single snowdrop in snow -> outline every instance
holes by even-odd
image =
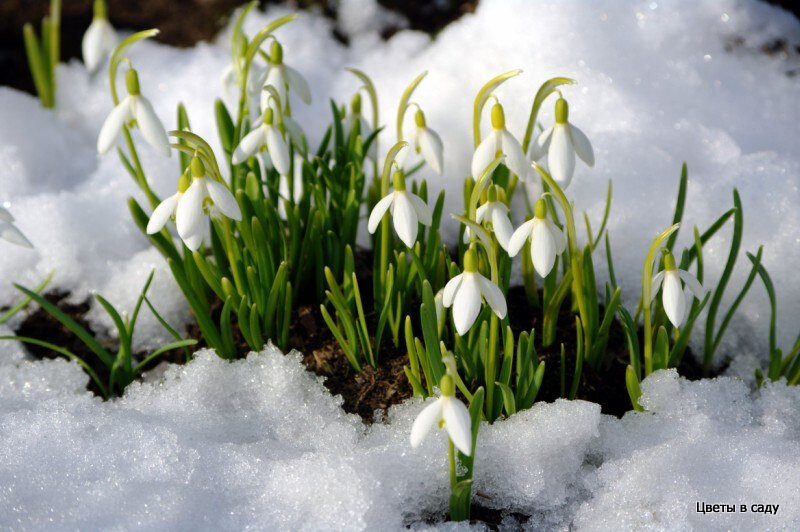
[[[30,248],[34,247],[24,235],[13,223],[15,220],[12,214],[6,209],[0,206],[0,238],[17,245]]]
[[[207,176],[205,167],[199,157],[194,156],[190,165],[192,178],[190,185],[188,176],[184,174],[179,181],[178,192],[161,202],[154,211],[147,226],[147,234],[153,234],[161,230],[174,213],[179,236],[190,250],[194,251],[198,249],[202,241],[203,231],[203,222],[206,214],[211,215],[221,214],[239,222],[242,217],[239,206],[227,186]]]
[[[563,190],[568,187],[573,177],[576,161],[576,155],[590,167],[594,166],[594,154],[592,146],[587,136],[578,128],[569,122],[568,118],[569,110],[567,101],[562,98],[558,98],[555,105],[555,124],[541,133],[531,145],[529,152],[530,160],[539,161],[546,153],[548,168],[553,178]]]
[[[695,276],[687,271],[677,269],[674,257],[669,251],[664,254],[664,269],[653,276],[651,283],[651,302],[655,297],[660,287],[662,287],[662,303],[666,314],[672,324],[676,327],[680,327],[684,320],[688,304],[691,300],[690,294],[702,300],[706,292]],[[688,290],[684,291],[681,281],[682,280]]]
[[[415,114],[415,125],[411,132],[410,139],[412,145],[417,153],[421,154],[426,163],[439,175],[443,175],[443,144],[439,135],[427,126],[425,117],[423,111],[418,108]]]
[[[515,137],[508,132],[505,126],[504,110],[499,103],[495,103],[491,110],[491,120],[492,130],[476,149],[473,155],[471,165],[472,176],[477,180],[483,172],[496,157],[499,152],[504,155],[504,163],[512,173],[524,178],[528,175],[530,171],[528,162],[520,144]]]
[[[126,86],[128,94],[112,111],[104,122],[98,137],[97,146],[98,153],[104,154],[113,148],[120,133],[125,125],[135,121],[136,126],[140,129],[145,140],[162,155],[169,157],[170,153],[169,141],[164,127],[150,103],[140,92],[138,74],[133,68],[126,73]]]
[[[396,171],[393,180],[394,190],[376,203],[369,217],[368,224],[368,230],[370,234],[374,233],[387,211],[391,214],[395,230],[400,238],[408,248],[413,247],[416,240],[419,223],[429,227],[432,222],[432,213],[430,208],[422,199],[406,190],[405,179],[402,171]]]
[[[462,273],[454,277],[446,284],[443,294],[443,304],[445,308],[453,307],[452,314],[458,335],[464,336],[474,323],[480,311],[484,297],[496,315],[500,318],[504,318],[507,312],[505,297],[499,287],[477,271],[478,259],[473,249],[468,249],[464,255],[464,269]]]
[[[549,274],[555,263],[555,258],[566,250],[566,239],[563,233],[551,220],[547,219],[547,211],[544,199],[540,198],[536,203],[534,209],[534,218],[524,223],[514,232],[509,241],[507,251],[511,257],[516,256],[523,246],[526,240],[530,239],[531,244],[530,249],[532,262],[536,271],[540,276],[545,277]]]
[[[278,125],[274,123],[274,110],[267,105],[255,128],[246,135],[235,149],[232,158],[233,164],[240,164],[258,152],[261,148],[266,147],[269,154],[271,163],[281,175],[287,175],[290,170],[290,159],[288,146],[280,132]]]
[[[107,15],[107,8],[105,0],[95,0],[93,19],[86,31],[82,40],[82,54],[85,65],[90,72],[94,72],[99,68],[101,64],[114,50],[117,44],[117,36],[115,30],[108,20]]]
[[[440,397],[429,404],[419,413],[412,426],[410,440],[412,447],[418,447],[433,426],[445,429],[456,448],[469,457],[472,453],[472,438],[471,421],[468,409],[460,400],[455,397],[455,387],[453,379],[449,374],[445,374],[440,381]]]

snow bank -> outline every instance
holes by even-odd
[[[122,399],[103,403],[85,391],[86,377],[78,366],[64,361],[24,362],[0,370],[0,528],[27,529],[59,528],[116,529],[398,529],[422,519],[440,521],[447,510],[446,451],[442,434],[432,433],[416,451],[407,444],[410,425],[423,403],[415,399],[392,409],[386,420],[366,428],[356,416],[342,412],[340,397],[332,397],[313,374],[307,372],[296,353],[285,356],[273,347],[231,364],[204,350],[186,366],[171,366],[160,381],[132,385]],[[487,507],[533,516],[527,526],[535,529],[573,527],[580,530],[649,528],[653,529],[726,528],[795,529],[800,525],[800,506],[795,495],[800,487],[800,424],[795,415],[800,403],[800,390],[774,384],[753,398],[741,382],[730,378],[694,383],[679,378],[674,372],[658,372],[643,383],[643,401],[651,413],[630,413],[620,420],[600,414],[598,405],[581,401],[540,404],[507,420],[481,428],[477,450],[476,502]],[[695,503],[780,504],[777,515],[695,514]]]
[[[691,175],[683,243],[687,243],[692,224],[706,225],[730,205],[730,189],[736,185],[742,193],[746,222],[745,251],[765,243],[764,261],[780,289],[780,339],[784,345],[795,339],[800,293],[791,265],[800,260],[797,235],[800,230],[797,142],[800,129],[799,86],[786,72],[800,65],[796,56],[771,58],[759,52],[759,46],[781,36],[791,44],[800,40],[800,23],[780,10],[754,1],[654,2],[538,2],[482,0],[475,15],[466,15],[433,38],[404,29],[385,42],[378,35],[382,24],[404,25],[370,2],[345,2],[338,23],[305,11],[292,26],[278,30],[289,62],[307,75],[314,94],[313,106],[294,105],[295,114],[316,142],[329,116],[327,98],[348,99],[358,82],[342,68],[355,65],[372,75],[381,95],[381,114],[390,133],[396,104],[403,87],[423,69],[431,72],[414,97],[425,109],[429,124],[440,132],[446,146],[446,177],[432,182],[448,189],[448,207],[454,211],[461,205],[461,181],[469,165],[472,98],[483,82],[502,71],[521,67],[525,72],[499,89],[511,131],[522,134],[533,93],[541,82],[557,74],[575,77],[580,85],[565,90],[572,107],[571,118],[590,135],[598,153],[596,169],[579,168],[571,191],[578,207],[599,218],[607,179],[615,179],[614,209],[609,223],[618,275],[629,301],[636,297],[641,260],[652,236],[669,223],[681,160],[688,161]],[[189,319],[184,302],[161,261],[138,233],[127,213],[125,198],[140,195],[114,155],[98,159],[94,152],[96,134],[111,105],[104,74],[91,79],[81,64],[74,61],[59,68],[59,106],[55,112],[42,110],[33,97],[0,87],[3,123],[0,127],[0,200],[11,207],[37,251],[5,247],[0,265],[0,305],[11,300],[13,279],[32,286],[52,269],[57,271],[54,285],[81,299],[95,289],[123,308],[132,307],[139,286],[151,268],[157,268],[155,303],[176,326]],[[136,46],[130,56],[140,72],[142,88],[168,127],[175,125],[175,105],[185,102],[194,129],[217,145],[211,103],[222,91],[217,79],[228,59],[229,28],[215,42],[181,50],[146,42]],[[765,352],[767,314],[762,288],[756,285],[723,352],[736,341],[739,348]],[[175,189],[177,161],[163,159],[143,144],[142,159],[154,188],[163,194]],[[705,252],[708,276],[715,279],[725,261],[725,234],[711,242]],[[137,340],[156,342],[166,337],[146,311]],[[246,29],[250,34],[288,9],[271,6],[266,14],[251,14]],[[344,47],[330,34],[333,24],[349,34],[351,47]],[[752,374],[753,361],[739,364],[741,374]],[[541,113],[544,123],[552,120],[550,104]],[[99,312],[92,316],[101,325],[111,325]],[[450,222],[445,229],[451,239],[456,227]]]

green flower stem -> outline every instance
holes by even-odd
[[[480,121],[482,110],[492,92],[498,88],[503,83],[507,80],[521,73],[523,70],[516,69],[499,75],[487,82],[478,92],[474,101],[473,112],[473,130],[474,146],[477,148],[481,141],[480,128]]]
[[[400,103],[398,107],[396,128],[397,140],[400,141],[404,140],[403,137],[403,132],[402,128],[406,111],[409,105],[409,101],[414,91],[424,78],[428,72],[424,71],[415,78],[404,91],[401,97]]]
[[[155,208],[160,202],[159,198],[154,194],[148,183],[135,146],[131,135],[130,130],[127,126],[123,126],[123,134],[136,174],[136,182],[145,194],[152,208]]]
[[[522,144],[523,151],[527,154],[535,126],[538,113],[545,99],[556,90],[559,85],[570,84],[576,83],[574,79],[563,77],[557,77],[549,80],[542,84],[536,94],[532,104],[531,111]]]
[[[457,481],[457,477],[456,458],[454,445],[451,439],[448,436],[448,453],[449,471],[451,494],[456,487]]]
[[[644,350],[645,376],[649,375],[653,370],[653,363],[652,359],[653,353],[653,330],[651,318],[651,282],[653,274],[653,263],[660,246],[672,233],[678,229],[680,224],[676,223],[663,232],[655,238],[645,258],[642,276],[642,304],[644,319]]]

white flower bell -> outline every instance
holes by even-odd
[[[241,210],[227,186],[208,176],[201,160],[196,155],[192,160],[190,166],[192,176],[191,181],[185,173],[179,181],[178,192],[161,202],[153,212],[147,227],[147,234],[154,234],[161,230],[174,213],[179,236],[191,251],[198,250],[203,238],[203,223],[206,214],[212,215],[219,213],[239,222],[242,218]]]
[[[399,237],[408,248],[413,247],[417,237],[419,223],[429,227],[432,222],[432,213],[430,208],[422,199],[406,190],[405,179],[401,170],[394,173],[394,190],[376,203],[369,217],[368,224],[368,230],[370,234],[374,233],[387,211],[391,213],[394,227]]]
[[[495,185],[490,185],[487,195],[487,201],[476,210],[476,222],[480,224],[484,222],[491,222],[493,231],[500,245],[504,250],[508,251],[509,240],[514,230],[509,217],[509,208],[500,198],[501,193]],[[465,232],[465,236],[468,236],[469,227]]]
[[[444,428],[455,447],[465,455],[472,456],[472,438],[471,419],[468,409],[460,400],[455,397],[455,387],[453,379],[449,374],[445,374],[439,384],[441,394],[439,398],[429,404],[419,413],[412,426],[410,440],[412,447],[418,447],[430,430],[434,427]]]
[[[664,269],[653,276],[651,283],[651,302],[655,297],[660,287],[662,287],[662,304],[668,318],[675,327],[679,327],[685,319],[687,309],[692,298],[691,294],[701,300],[705,295],[706,291],[694,275],[684,270],[677,269],[673,255],[667,251],[664,257]],[[686,285],[687,291],[683,289],[681,281]]]
[[[524,223],[514,232],[509,241],[508,252],[511,257],[516,256],[523,246],[526,240],[530,239],[531,244],[530,249],[532,262],[536,271],[543,277],[547,276],[554,266],[556,257],[566,250],[566,239],[563,233],[551,220],[547,219],[547,212],[545,200],[541,198],[536,203],[534,209],[534,218]]]
[[[483,172],[496,157],[499,152],[505,156],[504,163],[512,173],[523,178],[529,174],[529,164],[519,142],[506,130],[504,112],[502,106],[496,102],[491,109],[491,118],[492,130],[476,149],[473,155],[471,165],[472,176],[477,180]]]
[[[284,204],[284,199],[294,205],[298,204],[301,200],[303,195],[303,158],[299,153],[295,153],[293,158],[292,179],[291,191],[287,175],[279,175],[279,188],[278,192],[280,197],[278,204],[278,213],[282,220],[286,220],[286,210]]]
[[[296,93],[305,104],[311,104],[311,93],[309,85],[303,76],[295,69],[284,63],[283,58],[283,49],[278,41],[273,40],[271,44],[268,64],[258,84],[260,88],[271,84],[278,93],[281,101],[281,105],[285,107],[288,105],[287,94],[287,89],[290,89]],[[265,91],[261,91],[261,106],[265,109],[269,93]]]
[[[269,154],[271,163],[280,175],[287,175],[290,170],[290,163],[289,148],[283,137],[277,124],[274,124],[274,110],[267,107],[253,130],[246,135],[235,149],[232,158],[232,164],[240,164],[258,152],[261,148],[266,147]]]
[[[166,157],[170,157],[170,144],[165,129],[149,101],[140,94],[138,75],[135,70],[131,69],[126,74],[126,85],[128,94],[112,111],[104,122],[99,134],[97,144],[98,153],[102,154],[106,153],[113,148],[124,125],[134,121],[146,141],[160,153]]]
[[[426,163],[438,174],[442,176],[443,170],[443,144],[438,134],[427,126],[424,114],[421,109],[417,109],[415,116],[415,126],[412,131],[410,140],[413,147],[417,153],[421,154]]]
[[[553,178],[563,190],[569,185],[574,173],[576,161],[576,155],[590,167],[594,166],[594,154],[592,146],[587,136],[578,128],[570,123],[568,119],[569,110],[567,101],[560,97],[555,103],[555,124],[541,133],[535,141],[530,145],[529,154],[531,160],[537,161],[547,154],[547,166]]]
[[[443,304],[445,308],[453,307],[452,312],[454,322],[459,335],[464,336],[474,323],[481,309],[482,302],[484,298],[497,316],[502,319],[507,314],[507,305],[503,294],[499,287],[477,271],[478,259],[473,249],[468,249],[464,256],[464,269],[462,273],[454,277],[446,284],[443,294]]]
[[[24,247],[32,248],[33,247],[31,243],[13,223],[15,220],[12,214],[0,205],[0,238],[1,238],[11,243]]]
[[[90,72],[95,72],[101,64],[114,50],[117,44],[117,36],[114,29],[107,19],[107,9],[105,0],[95,0],[93,19],[86,31],[82,40],[82,54],[85,65]]]

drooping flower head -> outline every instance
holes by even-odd
[[[269,154],[271,162],[280,175],[288,175],[290,168],[290,159],[288,146],[284,139],[279,127],[275,122],[275,114],[272,108],[266,107],[261,117],[256,123],[256,127],[243,138],[235,149],[232,158],[232,164],[240,164],[258,152],[261,148],[266,148]]]
[[[33,247],[29,240],[24,235],[14,224],[15,219],[10,212],[0,205],[0,238],[1,238],[11,243],[24,247],[32,248]]]
[[[423,111],[418,108],[415,114],[415,126],[412,131],[410,140],[413,147],[417,153],[421,154],[426,163],[438,174],[442,176],[443,170],[443,144],[438,134],[427,126],[426,120]]]
[[[145,140],[162,155],[169,157],[170,153],[169,141],[164,127],[150,103],[140,92],[139,78],[135,69],[129,69],[126,74],[126,86],[128,94],[112,111],[106,119],[99,133],[97,144],[98,153],[102,154],[106,153],[113,148],[120,133],[125,125],[136,126],[141,132]]]
[[[117,42],[117,36],[115,30],[109,22],[107,16],[107,8],[105,0],[95,0],[93,10],[93,19],[86,31],[82,40],[82,54],[85,65],[90,72],[95,72],[105,59],[112,53],[116,46]]]
[[[504,318],[507,312],[506,301],[500,288],[478,272],[478,258],[475,250],[471,247],[464,253],[464,268],[462,273],[452,278],[445,286],[443,294],[443,304],[445,308],[453,307],[452,314],[458,335],[464,336],[474,323],[481,309],[484,298],[498,318]]]
[[[195,155],[192,159],[189,169],[191,174],[191,180],[185,171],[178,183],[178,192],[161,202],[154,211],[147,226],[147,234],[153,234],[161,230],[174,214],[179,235],[189,249],[193,251],[198,250],[203,238],[205,217],[221,214],[237,221],[242,219],[240,208],[227,186],[208,176],[204,165],[199,157]]]
[[[311,104],[311,92],[308,84],[304,77],[295,69],[285,63],[283,59],[283,47],[277,40],[273,40],[270,46],[270,52],[267,67],[263,74],[259,84],[260,88],[271,84],[275,88],[279,95],[281,105],[285,107],[288,103],[288,91],[290,90],[295,92],[305,104]],[[266,107],[267,103],[268,93],[262,91],[261,98],[261,105],[262,109]]]
[[[547,218],[547,210],[544,198],[540,198],[536,203],[534,209],[534,218],[524,223],[514,232],[509,241],[508,252],[511,257],[516,256],[524,245],[525,241],[529,239],[531,243],[530,247],[531,259],[535,269],[540,276],[546,277],[554,266],[556,257],[566,250],[566,239],[563,233],[552,221]]]
[[[405,179],[403,172],[399,170],[394,173],[393,180],[394,190],[376,203],[369,217],[368,224],[368,230],[370,234],[374,233],[387,211],[390,212],[395,230],[397,234],[407,247],[412,248],[417,237],[418,223],[429,227],[432,222],[432,213],[430,208],[422,199],[406,190]]]
[[[529,174],[530,168],[521,146],[517,139],[506,130],[505,119],[503,108],[499,103],[495,103],[491,110],[491,118],[492,130],[478,146],[473,155],[471,165],[472,176],[477,180],[483,172],[500,152],[505,156],[504,163],[512,173],[524,178]]]
[[[460,400],[455,397],[455,384],[451,375],[445,373],[439,384],[441,396],[429,404],[419,413],[412,426],[410,440],[412,447],[418,447],[432,427],[438,427],[446,430],[455,447],[465,455],[472,456],[472,437],[471,420],[468,409]]]
[[[695,276],[687,271],[678,269],[673,256],[669,251],[665,251],[663,259],[664,269],[653,276],[651,283],[651,303],[661,286],[662,290],[662,302],[664,310],[669,320],[675,327],[679,327],[685,319],[687,308],[691,302],[692,297],[703,298],[706,292]],[[687,290],[684,290],[681,280],[685,285]]]
[[[478,224],[489,222],[498,242],[503,249],[507,251],[510,238],[513,232],[513,227],[509,218],[509,211],[508,206],[500,199],[504,191],[492,183],[487,192],[487,201],[476,210],[476,221]],[[465,234],[466,236],[469,229],[468,227]]]
[[[594,154],[592,146],[587,136],[578,128],[568,121],[569,109],[567,101],[562,98],[558,98],[555,105],[555,124],[541,133],[535,141],[530,145],[529,154],[532,161],[539,161],[546,153],[548,168],[553,178],[559,185],[563,189],[567,188],[571,181],[574,173],[576,161],[576,155],[590,167],[594,166]]]

